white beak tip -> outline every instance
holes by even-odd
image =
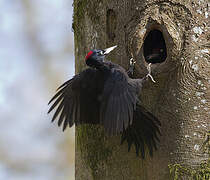
[[[104,49],[104,53],[105,55],[109,53],[117,47],[117,45],[110,47],[106,49]]]

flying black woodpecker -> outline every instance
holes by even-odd
[[[157,149],[156,144],[159,140],[160,130],[160,122],[154,115],[141,106],[138,97],[144,82],[148,79],[149,75],[141,79],[131,79],[125,69],[119,65],[105,60],[105,56],[117,46],[113,46],[113,47],[102,50],[95,49],[90,51],[85,58],[85,62],[89,67],[75,76],[71,79],[67,81],[58,88],[56,93],[48,103],[52,104],[48,112],[49,113],[56,107],[55,113],[52,118],[52,123],[58,116],[58,126],[63,126],[63,130],[65,130],[67,126],[71,127],[75,124],[76,126],[82,124],[100,124],[104,127],[106,135],[115,135],[121,133],[121,143],[127,140],[128,146],[128,151],[130,151],[131,145],[134,144],[136,150],[136,154],[139,155],[139,150],[143,159],[145,155],[145,147],[148,147],[150,155],[152,155],[154,149]],[[131,64],[131,71],[133,70],[132,63]],[[128,73],[132,75],[132,71]]]

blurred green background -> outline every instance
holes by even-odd
[[[0,124],[0,180],[69,180],[74,179],[74,128],[70,129],[63,133],[61,129],[57,127],[56,123],[50,123],[51,115],[47,115],[48,108],[47,104],[49,100],[54,94],[57,87],[62,83],[74,75],[73,34],[71,29],[72,19],[72,0],[0,0]]]

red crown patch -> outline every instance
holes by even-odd
[[[93,51],[90,51],[85,58],[86,61],[93,53]]]

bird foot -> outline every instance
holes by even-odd
[[[136,62],[132,57],[130,60],[130,66],[133,66],[133,68]]]
[[[134,71],[134,67],[136,62],[133,58],[131,58],[129,64],[129,70],[127,71],[128,75],[133,75]]]
[[[152,76],[151,73],[151,63],[149,63],[147,67],[148,73],[146,76],[148,78],[149,77],[152,81],[152,82],[156,83],[156,82]]]

